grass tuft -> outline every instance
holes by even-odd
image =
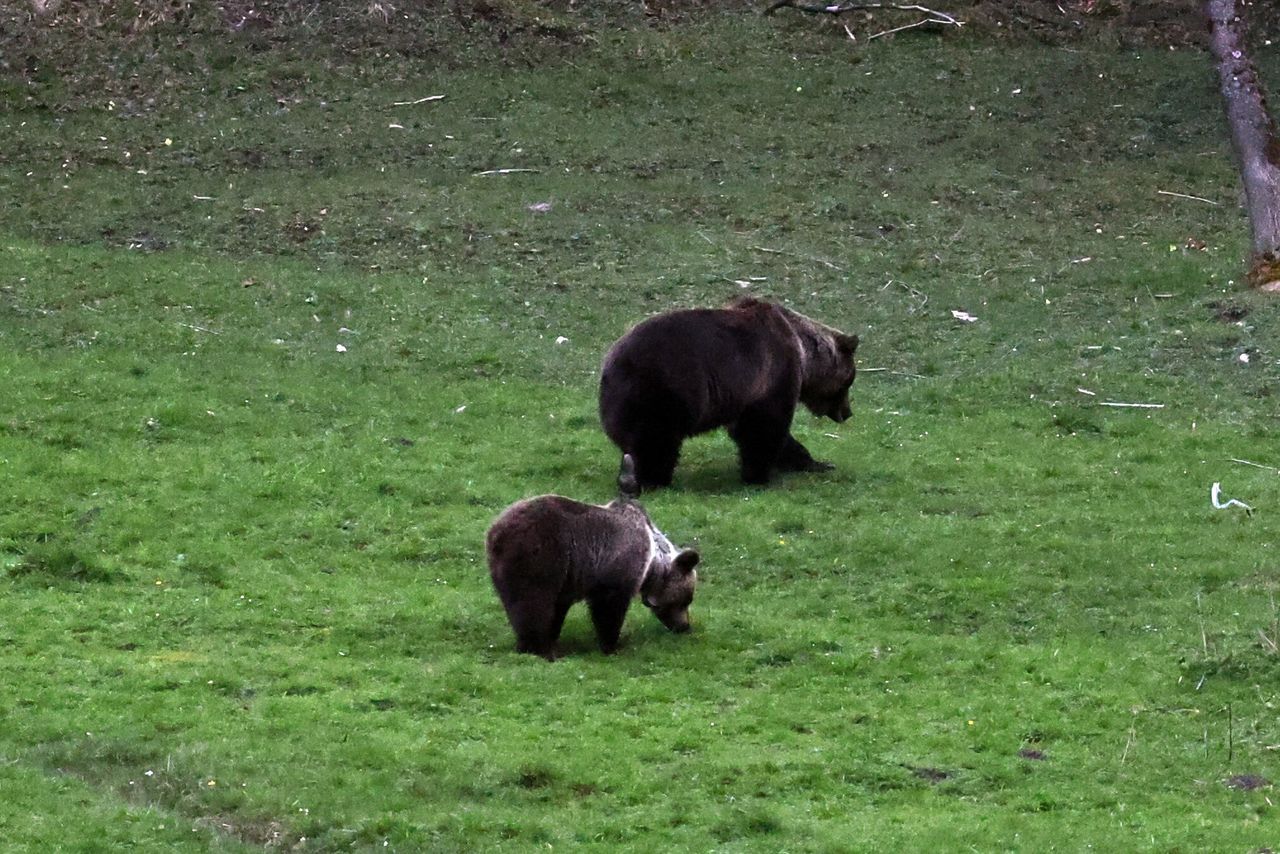
[[[64,544],[55,540],[51,540],[31,546],[6,572],[10,577],[45,583],[63,582],[86,583],[104,583],[122,580],[122,574],[103,565],[99,558],[82,547]]]

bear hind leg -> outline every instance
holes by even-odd
[[[632,596],[631,590],[614,588],[604,588],[592,592],[588,599],[588,605],[600,648],[605,655],[614,653],[618,647],[621,630]]]
[[[515,605],[508,608],[508,617],[517,639],[516,648],[517,652],[538,655],[549,660],[555,660],[555,645],[564,616],[563,612],[557,615],[557,603],[534,602]]]
[[[550,625],[548,635],[553,650],[556,648],[567,613],[574,601],[572,595],[562,595],[561,599],[557,601]]]
[[[678,460],[682,442],[678,436],[650,431],[637,439],[633,446],[632,455],[635,462],[637,481],[642,489],[665,487],[671,484]]]

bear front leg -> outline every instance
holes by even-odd
[[[788,433],[789,423],[770,413],[746,413],[728,428],[729,435],[738,446],[741,476],[744,483],[762,485],[767,483],[778,460]]]
[[[592,591],[588,596],[588,605],[601,651],[606,655],[614,653],[618,646],[620,633],[632,596],[631,590],[623,588],[603,587]]]
[[[778,457],[778,465],[780,469],[791,471],[820,472],[833,470],[835,466],[830,463],[814,459],[804,445],[797,440],[792,435],[788,434],[784,442]]]

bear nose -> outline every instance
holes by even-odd
[[[662,621],[671,632],[678,633],[685,633],[691,630],[691,625],[687,613],[682,614],[671,614],[663,616]]]

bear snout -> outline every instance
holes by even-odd
[[[674,612],[658,613],[659,620],[673,633],[681,634],[689,632],[692,629],[687,610],[681,612]]]
[[[836,423],[842,423],[850,418],[852,414],[850,403],[845,401],[836,406],[830,416]]]

